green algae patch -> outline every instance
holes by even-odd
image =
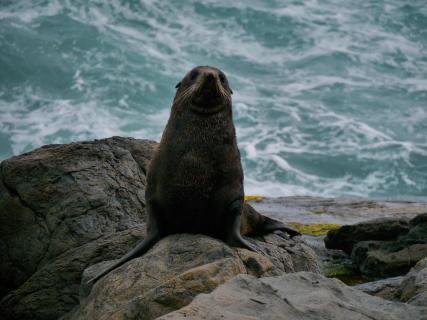
[[[363,277],[358,269],[349,266],[324,263],[321,266],[321,274],[329,278],[335,278],[340,280],[348,285],[355,285],[367,282],[368,280]]]
[[[295,222],[291,223],[288,224],[297,230],[301,233],[306,235],[317,236],[321,236],[325,235],[328,231],[333,229],[337,229],[341,227],[341,225],[337,224],[306,224]]]
[[[257,195],[248,195],[244,197],[244,200],[247,201],[251,201],[258,202],[262,201],[265,197]]]
[[[312,211],[313,213],[318,214],[323,214],[327,212],[327,210],[325,208],[321,207],[319,208],[317,208]]]

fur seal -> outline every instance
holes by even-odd
[[[246,248],[253,251],[258,250],[241,236],[243,235],[268,233],[274,230],[283,230],[293,236],[299,233],[280,222],[264,216],[244,202],[243,173],[232,116],[232,92],[225,74],[219,69],[208,66],[200,66],[193,69],[176,85],[177,91],[173,101],[171,113],[157,150],[148,168],[146,192],[147,237],[116,263],[95,277],[90,282],[95,282],[106,274],[128,261],[145,253],[160,239],[173,233],[184,233],[203,234],[223,240],[229,245]]]

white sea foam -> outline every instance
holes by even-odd
[[[52,1],[42,3],[42,1],[29,1],[31,2],[23,1],[14,3],[12,7],[8,8],[2,7],[0,10],[0,21],[4,19],[16,19],[26,23],[30,23],[39,18],[47,16],[53,16],[57,14],[62,10],[62,6],[60,4],[58,0],[50,0]]]
[[[59,143],[64,142],[58,134],[62,131],[67,131],[72,133],[75,140],[83,140],[93,138],[100,138],[120,134],[119,126],[120,120],[116,118],[107,112],[100,110],[94,104],[74,105],[66,100],[56,100],[42,107],[30,112],[21,113],[17,111],[16,105],[10,105],[14,110],[7,110],[7,106],[1,105],[2,110],[8,111],[7,116],[2,116],[2,120],[3,126],[2,131],[10,134],[14,153],[19,154],[26,150],[48,143]]]
[[[427,120],[426,43],[421,37],[415,21],[406,11],[415,10],[421,20],[427,13],[420,0],[405,4],[395,1],[369,3],[313,0],[292,2],[237,1],[232,3],[224,0],[170,2],[166,1],[110,1],[94,0],[88,3],[71,0],[33,2],[19,1],[0,9],[0,23],[9,36],[0,39],[6,57],[18,57],[17,71],[25,74],[18,84],[0,76],[0,104],[0,131],[10,142],[15,154],[48,143],[97,138],[113,135],[127,135],[158,140],[169,115],[172,96],[174,83],[194,65],[213,64],[225,69],[234,90],[234,114],[246,177],[246,192],[273,195],[308,194],[319,195],[351,195],[360,196],[398,194],[405,192],[416,195],[427,192],[427,168],[424,163],[427,157],[426,128],[424,124]],[[33,58],[29,50],[20,52],[22,45],[32,39],[20,38],[19,27],[38,37],[34,50],[39,58],[49,53],[48,61],[25,63]],[[57,89],[45,88],[37,79],[53,76],[55,64],[61,73]],[[55,27],[50,31],[46,26],[53,21]],[[71,18],[52,20],[58,15]],[[62,88],[64,78],[69,88]],[[91,39],[83,37],[86,30]]]

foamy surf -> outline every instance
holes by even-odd
[[[2,3],[0,13],[0,160],[49,143],[61,143],[119,135],[159,140],[167,120],[176,82],[193,66],[210,64],[221,68],[227,73],[234,91],[234,115],[245,173],[246,193],[272,196],[299,195],[385,197],[427,196],[427,38],[425,34],[427,23],[427,8],[424,1],[341,2],[337,0],[321,1],[274,2],[182,1],[93,1],[89,3],[67,0],[27,2],[22,0]]]

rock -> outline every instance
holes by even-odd
[[[80,283],[83,270],[91,265],[99,262],[105,259],[114,259],[126,253],[135,243],[145,236],[145,225],[140,225],[117,233],[108,235],[84,245],[66,252],[45,265],[34,273],[31,278],[18,288],[5,296],[0,303],[0,319],[58,319],[58,317],[74,308],[78,304]]]
[[[385,277],[396,276],[405,274],[420,260],[427,256],[427,214],[422,214],[409,221],[409,231],[405,234],[401,235],[392,241],[361,241],[354,246],[351,256],[354,263],[359,266],[360,271],[365,275],[369,277]]]
[[[348,284],[354,284],[366,281],[367,275],[362,275],[357,265],[352,262],[349,256],[352,246],[362,239],[368,240],[377,239],[379,233],[383,239],[395,240],[399,236],[401,231],[403,236],[412,227],[409,222],[410,219],[427,212],[427,202],[404,199],[382,200],[374,200],[353,198],[326,198],[293,196],[295,197],[265,198],[251,204],[259,211],[267,214],[272,218],[277,218],[294,227],[301,226],[299,231],[305,233],[314,231],[319,234],[317,229],[324,226],[328,227],[340,225],[349,225],[338,231],[339,237],[330,247],[345,249],[347,253],[339,249],[326,249],[322,236],[303,236],[304,240],[318,254],[321,266],[321,273],[330,276],[337,277]],[[399,271],[403,276],[409,269],[411,265]],[[366,223],[373,218],[377,218],[374,223]],[[358,232],[362,229],[361,234],[353,234],[353,231]],[[387,221],[395,221],[391,225]],[[374,273],[373,277],[380,277]],[[336,232],[332,231],[329,237]],[[418,233],[420,239],[422,233]],[[378,224],[382,221],[386,223]]]
[[[356,245],[352,254],[352,260],[358,265],[360,270],[365,276],[373,278],[383,278],[401,275],[407,273],[418,261],[427,256],[427,244],[415,244],[402,247],[398,242],[385,242],[363,241]]]
[[[366,222],[353,225],[347,225],[335,230],[329,231],[324,241],[327,248],[334,249],[340,249],[351,255],[352,262],[358,266],[364,276],[374,278],[381,278],[402,275],[408,272],[411,267],[418,261],[427,256],[427,213],[416,216],[411,220],[404,218],[384,218],[372,220]]]
[[[393,277],[365,283],[353,286],[353,288],[360,290],[368,294],[379,297],[385,299],[395,301],[400,301],[400,291],[399,293],[400,286],[404,278],[402,275],[397,277]]]
[[[0,302],[0,319],[2,312],[10,312],[16,319],[37,318],[37,314],[42,314],[41,319],[56,319],[63,311],[67,311],[76,304],[81,273],[89,264],[116,257],[129,249],[133,242],[110,244],[112,251],[102,250],[103,235],[118,233],[118,239],[122,239],[120,233],[144,223],[144,205],[145,175],[147,165],[157,144],[153,141],[114,137],[107,139],[63,145],[52,145],[3,161],[0,165],[0,272],[0,297],[22,285],[16,292],[12,292]],[[70,259],[76,263],[67,265]],[[36,310],[34,316],[30,313]]]
[[[258,278],[248,275],[238,275],[217,288],[211,294],[200,294],[187,306],[159,318],[159,320],[174,319],[287,319],[312,319],[381,320],[399,320],[403,319],[420,320],[427,320],[427,308],[410,305],[398,302],[393,302],[369,295],[345,285],[338,280],[326,278],[318,274],[303,272],[299,272],[275,277]]]
[[[145,256],[131,261],[114,271],[92,288],[81,285],[83,269],[83,285],[92,276],[121,256],[145,236],[145,176],[148,164],[157,145],[154,141],[114,137],[107,139],[63,145],[52,145],[3,161],[0,165],[0,300],[0,319],[75,319],[103,315],[107,317],[125,317],[136,315],[149,319],[177,309],[191,302],[196,294],[210,292],[218,285],[238,274],[243,273],[258,277],[275,276],[303,270],[319,272],[316,254],[298,237],[289,240],[286,234],[279,232],[249,239],[263,254],[254,253],[243,249],[231,248],[220,241],[199,235],[174,235],[162,240]],[[316,216],[324,217],[331,213],[335,204],[339,212],[348,205],[353,213],[363,207],[387,214],[390,209],[393,215],[403,208],[401,203],[362,201],[358,203],[307,198],[303,201],[316,203],[315,207],[301,205]],[[412,245],[417,245],[424,236],[425,218],[411,220],[407,240]],[[408,209],[402,215],[411,217],[425,207],[425,204],[405,203]]]
[[[353,285],[365,282],[362,278],[360,272],[357,267],[355,267],[350,258],[346,253],[341,250],[329,249],[325,248],[324,241],[324,236],[317,236],[303,235],[302,237],[305,243],[317,254],[320,267],[320,273],[325,276],[339,279],[348,285]]]
[[[404,218],[411,219],[420,214],[427,212],[427,202],[407,199],[401,200],[396,199],[390,200],[377,200],[358,198],[330,198],[303,196],[292,196],[290,197],[264,198],[257,201],[251,202],[255,209],[266,214],[270,217],[289,223],[316,224],[327,224],[350,225],[378,218],[394,218],[399,219]]]
[[[63,145],[50,145],[4,161],[0,165],[0,276],[0,319],[57,319],[76,307],[79,302],[79,295],[85,296],[90,288],[80,287],[83,270],[100,262],[119,258],[145,236],[145,176],[148,164],[157,145],[154,141],[114,137],[107,139]],[[252,240],[266,256],[260,255],[243,250],[225,249],[233,251],[234,263],[238,262],[244,272],[259,276],[274,275],[301,270],[318,271],[317,256],[298,238],[289,240],[285,234],[278,232]],[[206,266],[203,272],[213,279],[204,279],[207,284],[202,290],[211,290],[221,281],[215,278],[217,269],[234,268],[233,275],[238,273],[239,268],[221,262],[219,258]],[[172,299],[165,283],[165,299]],[[191,293],[181,292],[182,297],[193,297]],[[152,307],[150,312],[156,313],[157,307]],[[176,251],[183,250],[177,243]],[[180,269],[180,274],[191,275]],[[180,260],[175,258],[178,269]]]
[[[407,302],[414,305],[425,306],[427,307],[427,257],[418,262],[404,278],[399,288],[400,298],[402,301]]]
[[[391,300],[406,302],[410,304],[427,307],[427,258],[424,258],[417,263],[410,271],[407,275],[370,282],[355,286],[353,288],[357,289],[369,294]]]
[[[327,248],[332,249],[339,249],[345,251],[347,254],[351,254],[353,248],[356,243],[367,240],[391,240],[396,239],[399,235],[406,234],[409,230],[409,220],[405,218],[381,218],[352,225],[345,225],[338,229],[330,230],[324,240]]]
[[[427,242],[427,213],[426,213],[419,215],[414,218],[410,221],[410,231],[406,235],[399,237],[398,241],[402,242],[404,245],[407,244],[426,244]]]
[[[288,271],[303,270],[313,270],[312,261],[303,262],[304,258],[302,252],[294,259],[282,248],[273,246],[272,242],[276,244],[281,243],[284,248],[289,247],[297,248],[296,240],[287,240],[274,235],[267,236],[270,240],[266,242],[250,239],[251,243],[257,246],[265,255],[238,248],[231,248],[221,241],[202,235],[178,234],[163,239],[143,256],[132,260],[108,274],[97,282],[88,296],[81,296],[81,306],[65,317],[65,319],[92,319],[96,318],[133,319],[152,319],[180,308],[190,303],[197,294],[210,292],[219,285],[238,274],[245,273],[257,276],[283,274],[284,270]],[[108,266],[105,262],[88,268],[83,277],[83,283]],[[282,254],[285,259],[277,259],[279,255],[276,251],[284,250]]]
[[[173,311],[189,303],[195,295],[201,292],[209,292],[217,286],[237,274],[245,272],[245,267],[237,253],[222,242],[205,236],[180,234],[170,236],[160,241],[147,253],[143,257],[134,259],[110,273],[98,281],[87,298],[82,301],[80,308],[70,315],[70,319],[81,319],[110,318],[120,319],[127,318],[134,319],[138,318],[153,319],[160,315]],[[85,271],[84,280],[89,279],[91,274],[97,274],[101,269],[99,265],[95,265]],[[272,263],[267,268],[272,268]],[[106,267],[105,263],[102,267]]]
[[[292,272],[305,271],[319,272],[320,269],[318,263],[318,259],[314,251],[309,247],[299,237],[295,237],[289,240],[285,233],[275,231],[275,233],[255,238],[257,241],[251,242],[267,257],[268,257],[275,267],[277,271],[275,275]],[[248,240],[253,238],[245,238]]]

